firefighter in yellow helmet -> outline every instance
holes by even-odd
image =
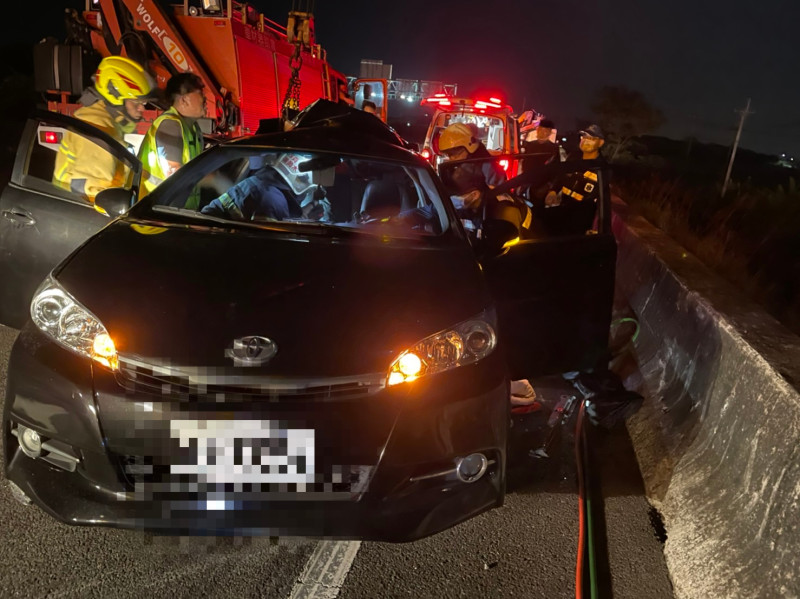
[[[136,61],[120,56],[108,56],[101,61],[94,77],[94,86],[85,90],[79,102],[83,106],[74,112],[75,117],[93,125],[124,145],[124,135],[134,131],[137,123],[142,119],[145,105],[150,98],[155,86],[152,78]],[[53,182],[80,195],[92,203],[96,195],[105,188],[124,186],[130,174],[127,168],[109,153],[84,137],[68,131],[62,139],[56,159]]]
[[[438,140],[438,153],[444,156],[447,161],[458,161],[472,159],[484,159],[476,162],[465,162],[443,172],[443,180],[450,194],[458,215],[466,229],[473,235],[477,235],[481,227],[485,200],[487,191],[507,181],[504,171],[478,138],[477,130],[467,123],[452,123],[442,131]],[[498,202],[492,200],[492,206]]]
[[[451,193],[454,204],[459,211],[476,213],[479,209],[485,190],[503,183],[506,179],[503,169],[493,160],[492,156],[478,138],[476,129],[465,123],[454,123],[442,130],[438,140],[438,152],[448,161],[485,158],[485,161],[464,163],[452,169],[445,182]],[[466,213],[462,217],[471,218]]]

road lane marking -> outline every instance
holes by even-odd
[[[290,595],[289,599],[336,599],[360,547],[361,541],[321,541],[316,547],[298,580],[295,584]]]

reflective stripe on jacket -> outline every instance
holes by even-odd
[[[185,164],[202,152],[203,148],[203,135],[197,122],[191,123],[181,117],[173,106],[154,121],[148,130],[142,142],[139,153],[139,157],[142,164],[142,183],[139,197],[142,198],[151,192],[167,178],[170,168],[163,153],[159,151],[156,139],[158,128],[164,121],[169,120],[177,121],[181,127],[182,147],[181,165]],[[196,210],[199,206],[199,192],[195,189],[187,200],[185,207]]]
[[[91,202],[101,190],[113,187],[124,187],[129,174],[129,169],[111,154],[87,138],[67,130],[61,142],[56,156],[53,183],[63,188],[82,195]],[[104,101],[100,100],[88,106],[82,107],[75,111],[74,117],[93,125],[124,145],[123,131],[109,112]]]

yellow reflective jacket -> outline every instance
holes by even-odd
[[[53,181],[56,185],[82,195],[92,203],[98,192],[111,187],[124,187],[130,173],[128,168],[111,154],[93,142],[79,134],[67,131],[62,140],[56,157]],[[74,117],[93,125],[124,145],[124,129],[113,117],[102,99],[88,106],[82,107],[75,111]]]
[[[176,121],[180,124],[182,142],[181,165],[184,165],[203,151],[203,135],[198,123],[182,118],[175,108],[171,107],[154,120],[143,139],[139,152],[139,158],[142,164],[142,180],[140,192],[140,199],[150,193],[170,175],[170,168],[158,147],[156,138],[159,126],[166,120]],[[193,190],[185,205],[186,208],[195,209],[199,207],[200,196],[198,190]]]

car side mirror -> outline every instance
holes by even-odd
[[[132,192],[130,189],[118,188],[111,188],[100,191],[95,198],[95,205],[103,210],[106,214],[112,218],[122,215],[129,210],[132,204]]]

